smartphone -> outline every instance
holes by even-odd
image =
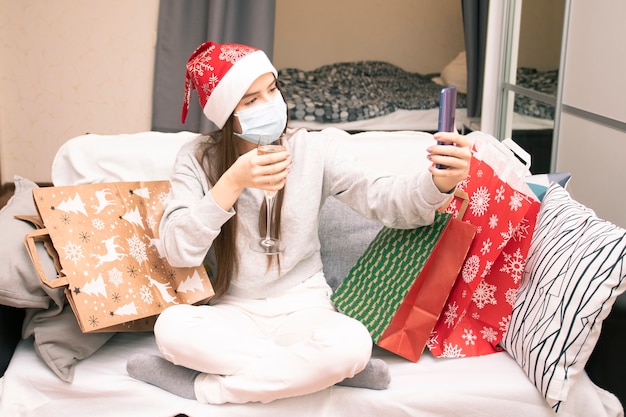
[[[438,131],[443,132],[453,132],[455,129],[455,114],[456,108],[457,88],[454,86],[450,86],[445,88],[441,89],[440,96],[439,110],[438,127]],[[447,142],[438,141],[438,144],[445,145],[451,143]],[[444,168],[446,167],[437,163],[437,168]]]

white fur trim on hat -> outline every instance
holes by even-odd
[[[237,61],[228,71],[221,80],[209,97],[203,109],[204,115],[221,129],[253,82],[260,76],[270,72],[277,76],[277,71],[263,51],[258,50],[245,56]]]

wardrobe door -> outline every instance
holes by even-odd
[[[478,128],[501,139],[512,137],[532,155],[531,172],[544,173],[551,170],[553,160],[552,156],[554,117],[557,101],[558,84],[553,78],[558,77],[561,53],[565,5],[567,0],[504,0],[489,2],[489,10],[481,120],[470,120],[470,127]]]
[[[626,78],[623,71],[626,66],[626,2],[622,0],[596,0],[592,2],[582,1],[568,1],[564,34],[564,52],[562,69],[560,113],[557,117],[555,137],[557,171],[567,171],[572,173],[571,190],[573,197],[595,211],[600,216],[622,227],[626,227],[626,106],[624,98],[626,91]]]

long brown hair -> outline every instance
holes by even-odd
[[[237,146],[237,138],[234,134],[234,115],[231,114],[222,129],[209,133],[209,138],[199,150],[196,156],[200,162],[207,177],[209,183],[212,187],[240,155]],[[238,255],[236,247],[237,227],[237,202],[232,206],[236,214],[221,227],[221,231],[213,242],[213,247],[218,266],[217,271],[213,278],[213,286],[217,297],[224,294],[230,286],[232,278],[237,272]],[[272,220],[272,236],[280,237],[280,231],[281,215],[284,192],[284,188],[278,191],[275,201]],[[259,236],[265,235],[266,225],[266,206],[264,201],[259,212]],[[269,267],[276,256],[272,256],[267,259]]]

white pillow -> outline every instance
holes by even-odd
[[[186,132],[177,133],[145,132],[130,134],[106,135],[89,134],[76,137],[69,140],[59,149],[52,163],[52,181],[55,186],[122,181],[169,180],[177,152],[183,144],[198,137],[198,133]]]
[[[412,172],[427,169],[431,164],[427,157],[427,147],[436,144],[433,134],[427,132],[413,131],[370,131],[352,134],[336,128],[327,128],[321,131],[322,134],[331,135],[340,140],[341,147],[370,168],[395,174]]]
[[[442,69],[440,76],[432,80],[440,85],[449,86],[456,86],[459,93],[467,94],[467,77],[466,56],[466,52],[462,51],[450,62]]]
[[[598,340],[603,320],[608,316],[617,296],[626,290],[626,230],[597,217],[593,211],[572,199],[568,192],[557,183],[551,183],[544,197],[529,252],[522,283],[502,345],[516,360],[551,406],[557,410],[582,372]]]
[[[55,186],[122,181],[168,180],[178,151],[183,144],[198,137],[198,133],[186,132],[171,133],[153,132],[143,132],[132,134],[104,135],[91,134],[83,135],[71,139],[61,146],[52,162],[52,181]],[[337,136],[349,152],[368,165],[383,170],[393,172],[428,168],[429,162],[426,158],[426,148],[436,142],[432,134],[412,131],[382,132],[371,131],[352,135],[336,128],[326,128],[322,133]]]

